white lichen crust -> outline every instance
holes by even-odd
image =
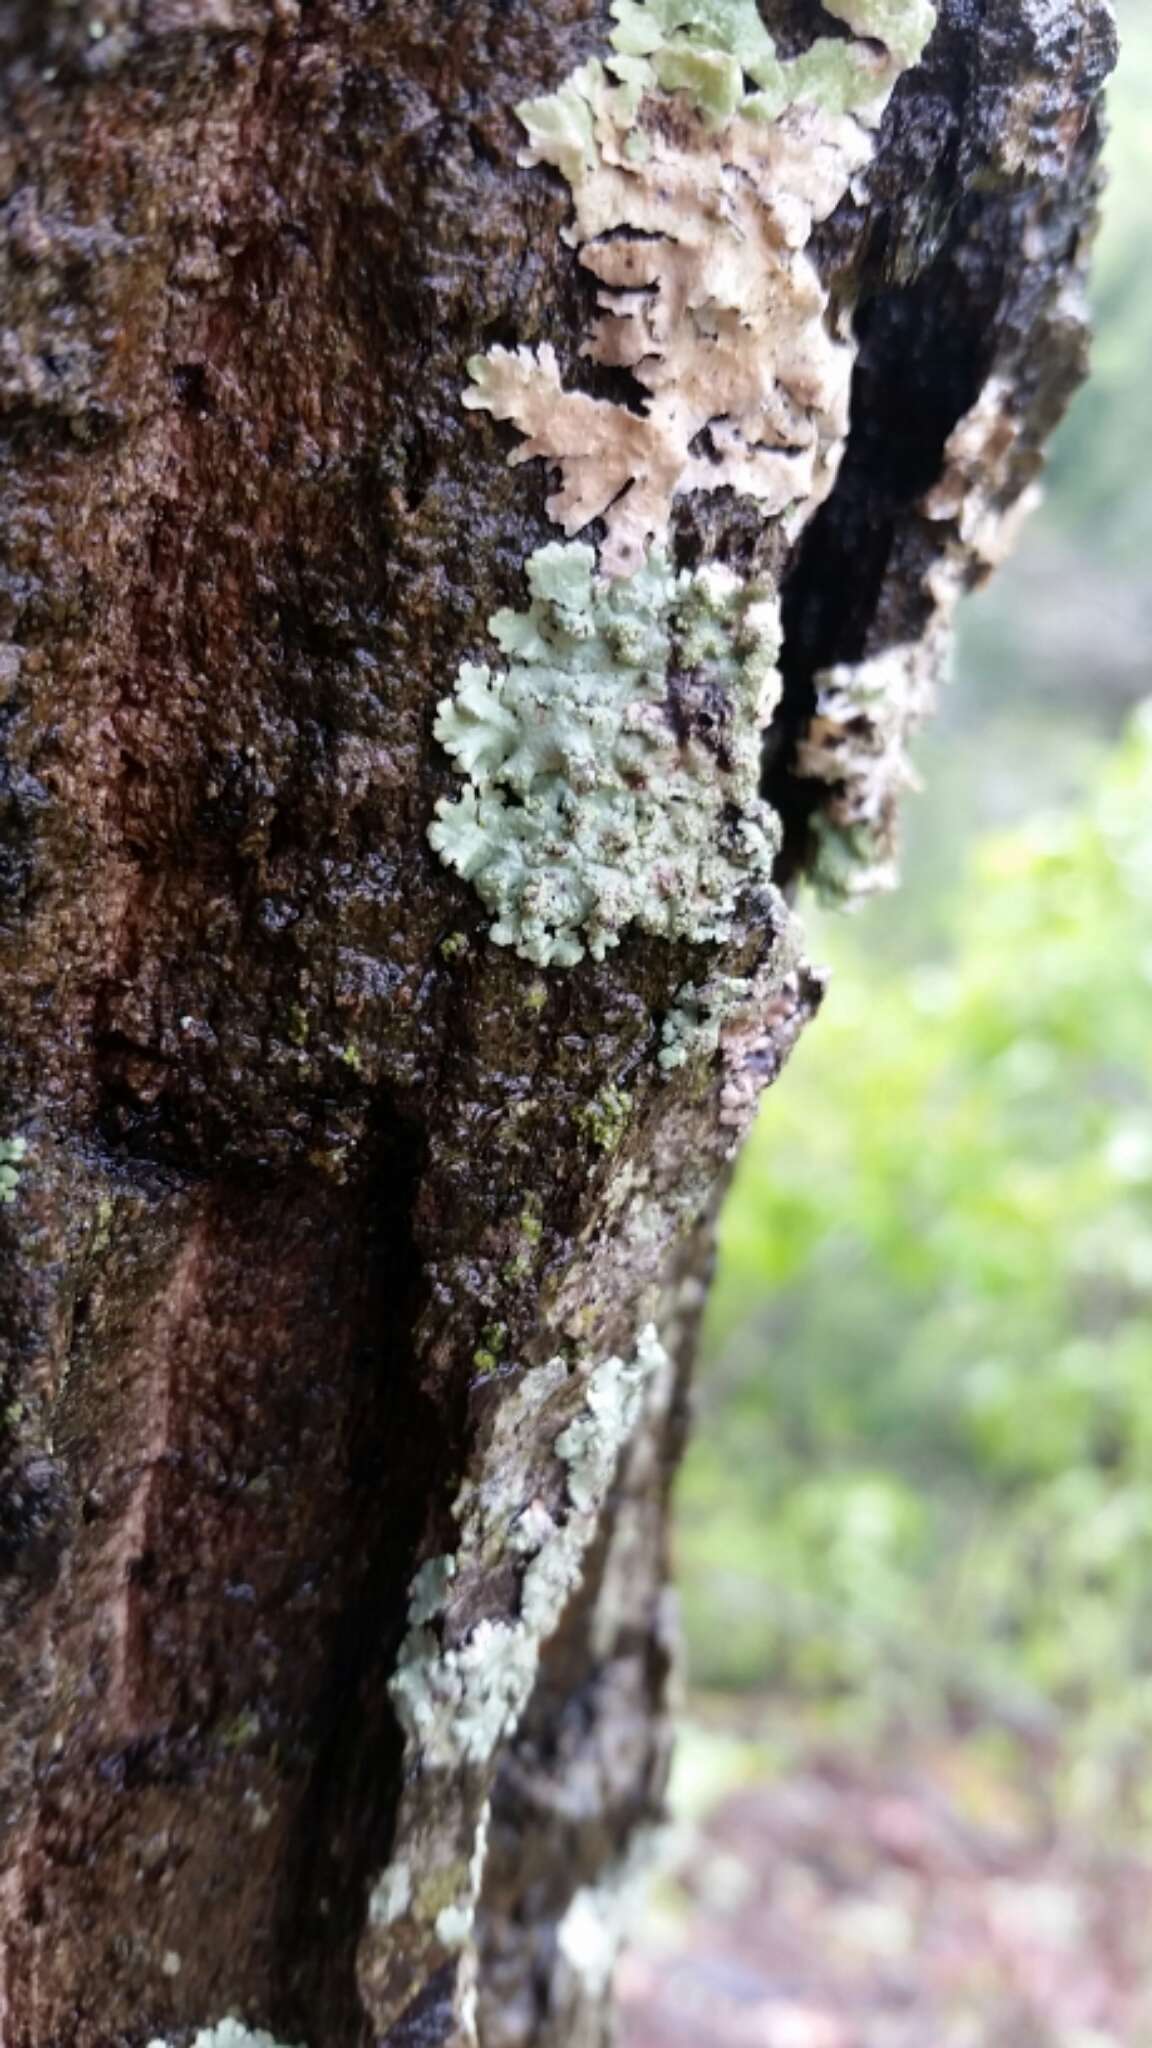
[[[554,1630],[576,1583],[621,1454],[635,1427],[648,1384],[669,1366],[653,1325],[646,1325],[629,1360],[614,1356],[578,1370],[579,1404],[572,1413],[572,1370],[562,1357],[522,1374],[482,1437],[454,1505],[460,1543],[455,1553],[426,1561],[412,1583],[408,1629],[390,1690],[405,1739],[408,1776],[394,1835],[393,1858],[372,1889],[360,1962],[361,1985],[375,2024],[382,2033],[393,2024],[410,1992],[413,1967],[434,1968],[467,1950],[483,1873],[492,1760],[523,1714],[535,1681],[542,1647]],[[452,1626],[453,1597],[466,1588],[468,1611],[497,1597],[491,1588],[506,1585],[509,1558],[517,1565],[515,1605],[501,1592],[499,1611],[481,1616],[456,1636]],[[462,2025],[467,2029],[467,1969],[458,1983]],[[567,1416],[562,1426],[549,1423],[552,1410]]]
[[[429,837],[437,852],[471,882],[495,917],[490,936],[540,965],[572,965],[588,951],[599,960],[630,924],[662,937],[716,940],[727,937],[743,887],[769,878],[777,847],[776,818],[759,797],[761,735],[778,699],[779,611],[773,594],[719,566],[676,574],[658,551],[624,584],[598,575],[590,546],[553,544],[538,551],[526,566],[532,601],[526,612],[498,612],[490,624],[507,666],[464,665],[453,697],[442,702],[434,731],[468,779],[460,798],[441,801]]]

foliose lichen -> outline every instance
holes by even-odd
[[[286,2044],[279,2043],[264,2029],[252,2029],[236,2018],[228,2016],[213,2026],[200,2029],[191,2041],[191,2048],[286,2048]],[[172,2048],[172,2043],[157,2039],[149,2043],[149,2048]]]
[[[846,437],[854,346],[806,250],[815,225],[828,217],[872,152],[872,129],[901,71],[917,59],[935,19],[929,0],[832,0],[829,10],[852,31],[782,60],[753,0],[614,0],[610,55],[577,68],[554,93],[517,108],[528,138],[520,162],[555,167],[571,187],[574,219],[564,234],[598,284],[598,308],[581,353],[634,381],[636,403],[566,388],[552,347],[494,348],[472,359],[464,406],[513,423],[524,438],[508,460],[545,459],[560,475],[547,509],[569,536],[602,521],[598,546],[542,548],[526,564],[532,601],[527,613],[499,612],[489,624],[508,665],[464,664],[435,731],[468,780],[461,796],[439,803],[429,838],[442,859],[472,882],[495,918],[490,936],[544,966],[602,957],[628,926],[691,942],[728,938],[743,886],[769,874],[777,836],[757,789],[760,730],[775,706],[776,594],[714,565],[677,573],[666,553],[674,502],[689,492],[736,491],[795,534],[833,486]]]
[[[668,1361],[653,1325],[648,1325],[639,1333],[635,1354],[629,1361],[613,1356],[595,1367],[587,1379],[583,1410],[555,1440],[554,1451],[567,1468],[567,1493],[576,1514],[572,1519],[585,1541],[591,1532],[584,1519],[594,1516],[605,1497],[623,1447],[635,1427],[646,1384]]]
[[[405,1952],[443,1960],[467,1943],[483,1873],[487,1822],[487,1779],[494,1753],[522,1716],[536,1678],[542,1646],[556,1627],[574,1585],[624,1445],[636,1425],[646,1386],[668,1363],[653,1326],[641,1329],[632,1358],[611,1357],[583,1370],[581,1407],[550,1435],[547,1416],[571,1386],[571,1368],[560,1356],[525,1373],[501,1405],[454,1503],[460,1547],[421,1566],[410,1592],[409,1627],[390,1689],[413,1767],[397,1820],[393,1858],[370,1894],[363,1974],[377,2026],[390,2025],[387,1959],[369,1947],[402,1922]],[[460,1639],[451,1640],[452,1596],[466,1584],[470,1610],[504,1580],[509,1556],[519,1565],[515,1605],[471,1622]],[[561,1499],[547,1506],[549,1465],[565,1471]]]
[[[827,295],[805,249],[815,223],[826,219],[872,151],[867,125],[876,120],[901,70],[920,53],[934,15],[926,0],[845,0],[831,9],[868,41],[822,38],[800,57],[782,62],[754,0],[615,0],[611,57],[580,66],[555,93],[517,108],[530,140],[520,162],[555,166],[570,184],[575,218],[566,235],[599,283],[599,314],[581,351],[598,363],[631,373],[643,398],[639,408],[565,388],[552,347],[496,348],[472,359],[464,405],[513,422],[526,438],[510,461],[543,457],[560,468],[562,482],[547,508],[570,535],[600,517],[606,526],[600,566],[610,575],[631,575],[666,534],[673,501],[691,491],[730,489],[759,500],[765,514],[806,516],[832,487],[846,430],[853,347],[830,330]]]
[[[461,797],[441,800],[429,837],[438,854],[473,884],[495,918],[490,937],[540,965],[576,963],[587,951],[600,960],[630,924],[667,938],[718,939],[728,934],[741,888],[769,876],[778,844],[775,817],[759,797],[760,737],[778,698],[779,612],[773,594],[719,566],[676,573],[659,550],[624,585],[597,574],[591,546],[551,544],[536,552],[526,566],[532,601],[526,612],[501,611],[489,623],[507,666],[465,663],[454,696],[441,705],[434,732],[468,779]]]
[[[661,1069],[668,1074],[694,1059],[711,1057],[718,1051],[723,1024],[734,1008],[748,999],[748,985],[744,978],[718,974],[701,984],[684,983],[677,992],[674,1003],[662,1022],[660,1048],[657,1057]]]
[[[27,1155],[27,1141],[21,1136],[0,1140],[0,1204],[11,1205],[15,1200],[19,1185],[21,1166]]]

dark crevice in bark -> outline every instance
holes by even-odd
[[[975,400],[988,373],[998,278],[982,302],[973,302],[962,270],[951,255],[939,260],[918,284],[876,293],[862,303],[856,323],[860,351],[853,379],[852,429],[834,492],[807,529],[783,588],[782,702],[765,751],[765,793],[781,817],[784,832],[778,875],[787,888],[805,863],[809,819],[825,792],[794,775],[794,750],[812,718],[815,702],[814,675],[825,666],[861,658],[876,627],[883,592],[895,569],[915,569],[907,553],[915,535],[916,505],[940,474],[947,437]],[[931,608],[913,573],[899,582],[900,614],[887,637],[915,640]]]
[[[415,1135],[396,1128],[374,1139],[378,1163],[359,1193],[369,1225],[363,1247],[364,1277],[356,1384],[349,1417],[351,1511],[341,1518],[347,1577],[318,1698],[308,1790],[295,1822],[273,1980],[286,1988],[276,1998],[276,2019],[283,2035],[350,2048],[361,2039],[363,2018],[355,1980],[355,1951],[371,1884],[385,1865],[400,1775],[402,1742],[388,1696],[388,1682],[407,1620],[407,1591],[421,1541],[438,1500],[445,1513],[459,1461],[460,1422],[439,1412],[420,1388],[412,1335],[427,1291],[412,1228],[412,1203],[424,1160]],[[318,1915],[326,1928],[326,1941],[315,1939]]]

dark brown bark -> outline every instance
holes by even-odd
[[[482,907],[431,855],[424,830],[451,776],[430,735],[433,711],[497,605],[521,601],[523,559],[551,535],[539,467],[507,469],[508,433],[461,411],[462,363],[478,346],[548,337],[571,363],[587,303],[560,235],[568,198],[558,178],[517,169],[514,106],[604,43],[597,0],[109,0],[97,9],[0,0],[3,331],[0,335],[3,1125],[29,1142],[18,1202],[0,1212],[4,1365],[0,1484],[0,2034],[5,2048],[138,2048],[236,2012],[314,2048],[379,2039],[355,1974],[368,1888],[387,1860],[402,1758],[387,1694],[415,1563],[452,1545],[449,1507],[494,1376],[478,1353],[537,1364],[575,1333],[599,1355],[631,1348],[635,1300],[658,1288],[669,1320],[700,1270],[729,1147],[714,1071],[658,1072],[659,1025],[701,949],[630,936],[607,963],[542,974],[487,941]],[[769,744],[768,789],[788,824],[782,880],[802,872],[821,788],[795,772],[818,668],[915,638],[924,623],[923,573],[953,534],[922,512],[953,428],[997,374],[1021,427],[994,494],[1015,500],[1084,365],[1073,291],[1096,193],[1097,96],[1112,38],[1096,1],[947,0],[925,63],[898,90],[867,187],[821,231],[820,263],[856,313],[861,345],[851,439],[837,491],[788,559],[743,500],[687,507],[679,546],[784,569],[787,693]],[[481,2033],[485,2044],[598,2042],[603,2024],[556,1975],[555,1926],[569,1900],[658,1808],[664,1746],[663,1499],[683,1413],[680,1400],[634,1450],[523,1727],[501,1764],[482,1922]],[[616,1523],[633,1502],[634,1549],[609,1644],[590,1626]],[[411,2015],[388,2038],[430,2044],[451,2038],[446,1985],[413,1969]],[[752,971],[774,942],[769,911],[750,901],[738,939],[707,959],[724,974]],[[623,1148],[605,1157],[580,1111],[612,1083],[634,1099]],[[766,1082],[819,994],[802,975],[755,1055]],[[643,1174],[649,1230],[620,1229],[619,1173]],[[763,12],[800,39],[819,10],[794,0]]]

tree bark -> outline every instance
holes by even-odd
[[[427,844],[434,804],[459,786],[431,726],[494,611],[524,602],[524,562],[555,535],[544,463],[509,467],[514,432],[461,407],[466,360],[491,346],[551,341],[574,378],[591,292],[565,240],[571,193],[551,169],[523,167],[517,107],[608,47],[598,0],[235,0],[0,0],[3,329],[0,339],[3,1138],[24,1141],[3,1232],[0,1482],[0,2036],[5,2048],[140,2048],[238,2019],[310,2048],[453,2042],[591,2048],[605,2039],[611,1908],[661,1807],[671,1666],[664,1521],[714,1215],[741,1129],[820,999],[819,976],[782,950],[781,898],[750,888],[723,938],[706,945],[631,929],[603,960],[540,968],[490,940],[484,906]],[[856,357],[849,436],[833,492],[798,534],[730,490],[676,501],[675,558],[771,579],[784,603],[783,694],[766,739],[765,794],[784,822],[777,885],[885,845],[903,742],[954,595],[986,573],[1085,362],[1080,286],[1098,184],[1098,94],[1113,48],[1104,0],[943,0],[928,50],[897,87],[867,164],[809,250]],[[488,1533],[464,1560],[461,1496],[510,1464],[552,1527],[575,1515],[555,1446],[587,1410],[587,1361],[628,1361],[651,1322],[669,1359],[636,1392],[642,1407],[523,1714],[484,1760],[435,1769],[402,1732],[393,1680],[422,1561],[463,1558],[433,1629],[446,1653],[518,1609],[518,1570]],[[474,1928],[448,1937],[407,1901],[430,1830],[454,1836],[479,1896]],[[696,1011],[693,1057],[661,1064],[679,998],[712,977],[752,992],[733,1026]],[[763,0],[785,54],[842,27],[811,0]],[[557,1358],[566,1371],[509,1451],[507,1401]],[[878,693],[862,709],[850,680],[869,664]]]

